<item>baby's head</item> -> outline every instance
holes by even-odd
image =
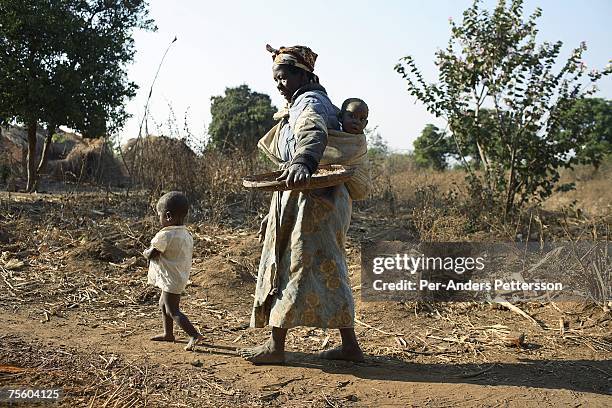
[[[156,208],[162,227],[178,225],[183,225],[189,209],[189,203],[187,198],[183,193],[176,191],[172,191],[163,195],[157,202]]]
[[[367,105],[363,100],[356,98],[349,98],[344,101],[341,108],[340,116],[340,120],[342,124],[343,131],[352,134],[362,134],[368,122],[368,118],[369,110]]]

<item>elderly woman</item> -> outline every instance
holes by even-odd
[[[342,184],[334,187],[313,190],[274,192],[269,210],[251,320],[251,327],[272,326],[271,337],[264,345],[239,351],[242,356],[255,364],[272,364],[285,362],[285,340],[288,329],[298,326],[340,329],[342,346],[320,353],[321,358],[363,361],[363,355],[354,333],[354,302],[348,277],[344,246],[351,216],[352,202],[346,186]],[[285,169],[279,180],[286,180],[287,186],[296,187],[307,182],[317,168],[327,144],[328,129],[339,130],[338,108],[333,105],[313,71],[317,55],[307,47],[299,46],[274,49],[268,45],[267,49],[273,54],[273,77],[279,91],[289,104],[276,118],[281,120],[275,129],[259,141],[259,147],[274,161]]]

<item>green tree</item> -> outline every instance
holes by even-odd
[[[451,21],[451,35],[447,48],[437,52],[435,61],[439,71],[439,82],[432,84],[426,83],[413,58],[409,56],[403,58],[394,69],[407,80],[409,92],[425,105],[429,112],[445,119],[457,146],[475,144],[483,171],[476,172],[474,164],[465,159],[469,153],[458,151],[461,161],[468,172],[472,187],[476,186],[486,199],[499,204],[505,215],[529,200],[542,200],[551,194],[554,185],[558,180],[560,167],[571,167],[578,159],[571,156],[572,149],[583,144],[583,134],[573,131],[563,132],[562,121],[565,114],[577,100],[595,92],[594,83],[612,71],[610,65],[602,72],[594,70],[588,73],[581,59],[586,46],[583,42],[564,63],[557,64],[562,42],[536,44],[536,20],[542,14],[539,8],[529,18],[523,19],[523,0],[513,0],[508,6],[504,0],[500,0],[492,12],[480,9],[481,2],[477,0],[463,14],[462,24]],[[485,127],[482,108],[492,108],[491,124]]]
[[[421,167],[432,167],[440,170],[448,167],[447,159],[452,158],[457,160],[461,159],[469,163],[471,168],[476,169],[481,169],[481,158],[479,153],[477,141],[475,133],[467,133],[465,137],[460,139],[453,137],[452,133],[448,132],[440,133],[439,129],[433,125],[429,124],[424,129],[422,135],[415,140],[415,158]],[[495,119],[496,115],[495,111],[491,109],[481,108],[479,114],[479,118],[480,128],[478,134],[482,140],[487,140],[489,149],[500,149],[499,145],[494,144],[500,140],[496,125],[497,123]],[[469,117],[473,117],[475,114],[474,110],[467,110],[465,114]],[[502,111],[501,115],[506,115]]]
[[[576,157],[581,163],[588,164],[593,164],[596,169],[604,158],[612,153],[612,101],[599,98],[587,98],[577,100],[575,104],[568,110],[564,116],[563,125],[564,130],[562,134],[572,138],[573,133],[578,133],[582,135],[583,143],[575,148]]]
[[[210,145],[214,148],[224,151],[238,149],[253,154],[256,150],[257,141],[274,126],[275,122],[273,116],[276,110],[272,105],[268,95],[251,91],[247,84],[232,88],[226,88],[224,96],[212,96],[211,101],[211,110],[212,120],[208,129],[210,137]]]
[[[57,127],[64,125],[81,132],[86,136],[97,137],[121,128],[128,116],[124,109],[124,102],[135,95],[136,84],[127,80],[126,64],[133,60],[135,50],[132,35],[134,29],[155,29],[152,20],[148,19],[147,1],[141,0],[0,0],[0,117],[5,122],[24,123],[28,132],[28,176],[27,191],[35,189],[37,177],[45,163],[49,144]],[[47,136],[38,168],[36,168],[36,128],[46,123]]]
[[[414,158],[415,162],[419,167],[430,168],[437,170],[442,170],[446,169],[448,165],[447,160],[456,150],[451,141],[444,132],[441,132],[439,128],[432,124],[427,124],[422,131],[420,136],[414,141]]]

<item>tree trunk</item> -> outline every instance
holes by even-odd
[[[34,182],[33,189],[35,190],[42,174],[45,169],[48,160],[49,150],[52,143],[52,137],[55,132],[55,125],[49,124],[47,128],[47,134],[45,138],[40,160],[36,172],[36,178]]]
[[[512,210],[514,205],[514,199],[516,192],[515,183],[516,185],[516,159],[515,161],[516,153],[516,147],[512,146],[511,158],[509,179],[507,187],[507,193],[505,206],[504,211],[504,220]]]
[[[481,135],[480,128],[480,103],[477,102],[474,113],[474,121],[475,139],[477,148],[484,171],[485,182],[488,189],[488,193],[492,193],[494,190],[494,186],[492,178],[493,177],[490,171],[490,167],[488,157],[486,156],[485,149],[482,143],[480,135]],[[480,97],[477,96],[477,90],[474,85],[473,93],[476,101],[480,101]]]
[[[32,121],[28,124],[27,133],[28,142],[27,163],[27,181],[26,192],[31,192],[34,190],[36,182],[36,154],[37,136],[36,132],[37,128],[37,121]]]

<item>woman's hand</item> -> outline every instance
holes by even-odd
[[[290,188],[300,184],[304,184],[308,182],[311,176],[310,172],[306,166],[302,164],[297,163],[290,166],[276,179],[277,181],[286,180],[286,185]]]

